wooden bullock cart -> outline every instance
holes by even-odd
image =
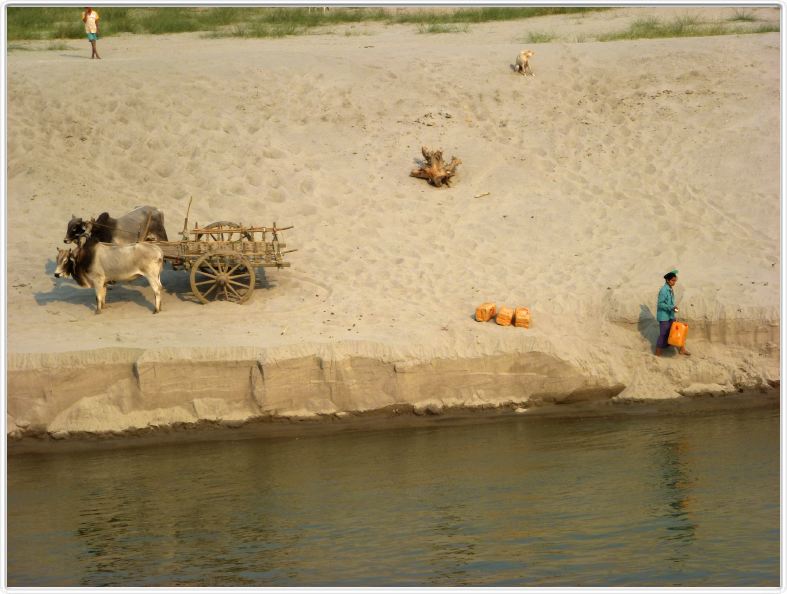
[[[155,242],[162,250],[165,260],[169,261],[175,270],[184,269],[189,271],[191,288],[195,296],[203,303],[220,299],[240,303],[246,302],[254,291],[256,279],[255,269],[259,267],[289,267],[291,263],[284,261],[283,255],[297,250],[281,250],[287,245],[279,240],[279,233],[293,227],[277,227],[275,221],[272,227],[244,226],[232,222],[221,221],[202,227],[197,225],[186,233],[185,227],[180,241],[168,242]]]

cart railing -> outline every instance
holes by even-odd
[[[291,264],[284,261],[283,255],[296,251],[295,249],[285,250],[287,244],[279,240],[278,232],[294,228],[294,226],[277,227],[275,222],[272,226],[214,225],[203,227],[197,226],[183,234],[184,238],[179,241],[156,242],[162,250],[164,257],[177,267],[182,266],[188,267],[204,255],[211,254],[247,259],[252,266],[264,266],[287,267]]]
[[[294,228],[294,226],[281,227],[277,227],[275,221],[272,227],[264,226],[245,226],[234,224],[220,224],[216,223],[203,227],[196,223],[194,228],[182,233],[182,241],[197,240],[219,241],[228,240],[269,241],[277,242],[279,232]]]
[[[189,235],[204,235],[221,232],[242,233],[254,234],[255,233],[261,233],[264,238],[267,233],[277,234],[278,232],[288,230],[294,228],[293,225],[285,227],[276,227],[275,222],[273,227],[261,226],[217,226],[200,228],[198,225],[188,231]]]

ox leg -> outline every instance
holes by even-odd
[[[155,299],[155,305],[154,314],[159,313],[161,310],[162,298],[161,294],[162,290],[162,284],[158,275],[150,275],[146,277],[154,293]]]
[[[102,282],[97,284],[95,288],[96,294],[96,314],[100,314],[105,304],[106,292],[106,285]]]

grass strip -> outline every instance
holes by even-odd
[[[469,30],[469,24],[456,24],[434,23],[430,23],[428,24],[418,24],[417,29],[418,33],[423,34],[455,33],[467,33]]]
[[[207,33],[206,37],[275,37],[304,34],[312,27],[373,21],[389,24],[414,24],[428,29],[434,24],[433,32],[440,32],[449,25],[523,19],[554,14],[572,14],[606,9],[577,7],[495,7],[439,9],[417,8],[400,9],[379,7],[371,8],[333,8],[329,10],[294,7],[163,7],[154,8],[133,7],[99,7],[101,36],[109,36],[120,33],[165,34],[202,31]],[[7,7],[7,37],[8,41],[36,39],[60,39],[79,38],[85,35],[81,17],[82,8],[56,7]]]
[[[610,41],[642,39],[713,36],[726,35],[753,34],[779,31],[779,23],[764,23],[756,27],[736,25],[737,20],[729,22],[714,22],[708,23],[699,21],[696,17],[679,17],[671,21],[665,22],[652,18],[636,20],[627,30],[597,36],[599,41]]]
[[[467,32],[470,24],[494,21],[509,21],[550,15],[575,14],[609,9],[597,7],[514,7],[402,8],[384,7],[313,9],[302,7],[108,7],[100,8],[100,34],[104,37],[122,33],[149,34],[170,34],[186,32],[203,32],[205,37],[272,38],[305,34],[316,27],[366,22],[380,22],[386,24],[414,24],[419,33],[446,33]],[[754,15],[740,9],[724,22],[705,23],[694,17],[680,17],[667,22],[652,18],[636,20],[627,30],[598,36],[599,41],[779,32],[779,23],[757,23]],[[61,40],[83,38],[85,34],[81,19],[81,8],[59,7],[7,7],[7,41],[53,39]],[[528,38],[529,43],[542,43],[556,39],[551,33],[531,32]]]

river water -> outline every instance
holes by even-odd
[[[779,409],[775,407],[697,414],[592,418],[513,418],[475,425],[428,426],[315,436],[194,443],[88,452],[14,455],[8,460],[8,586],[772,586],[779,586]]]

